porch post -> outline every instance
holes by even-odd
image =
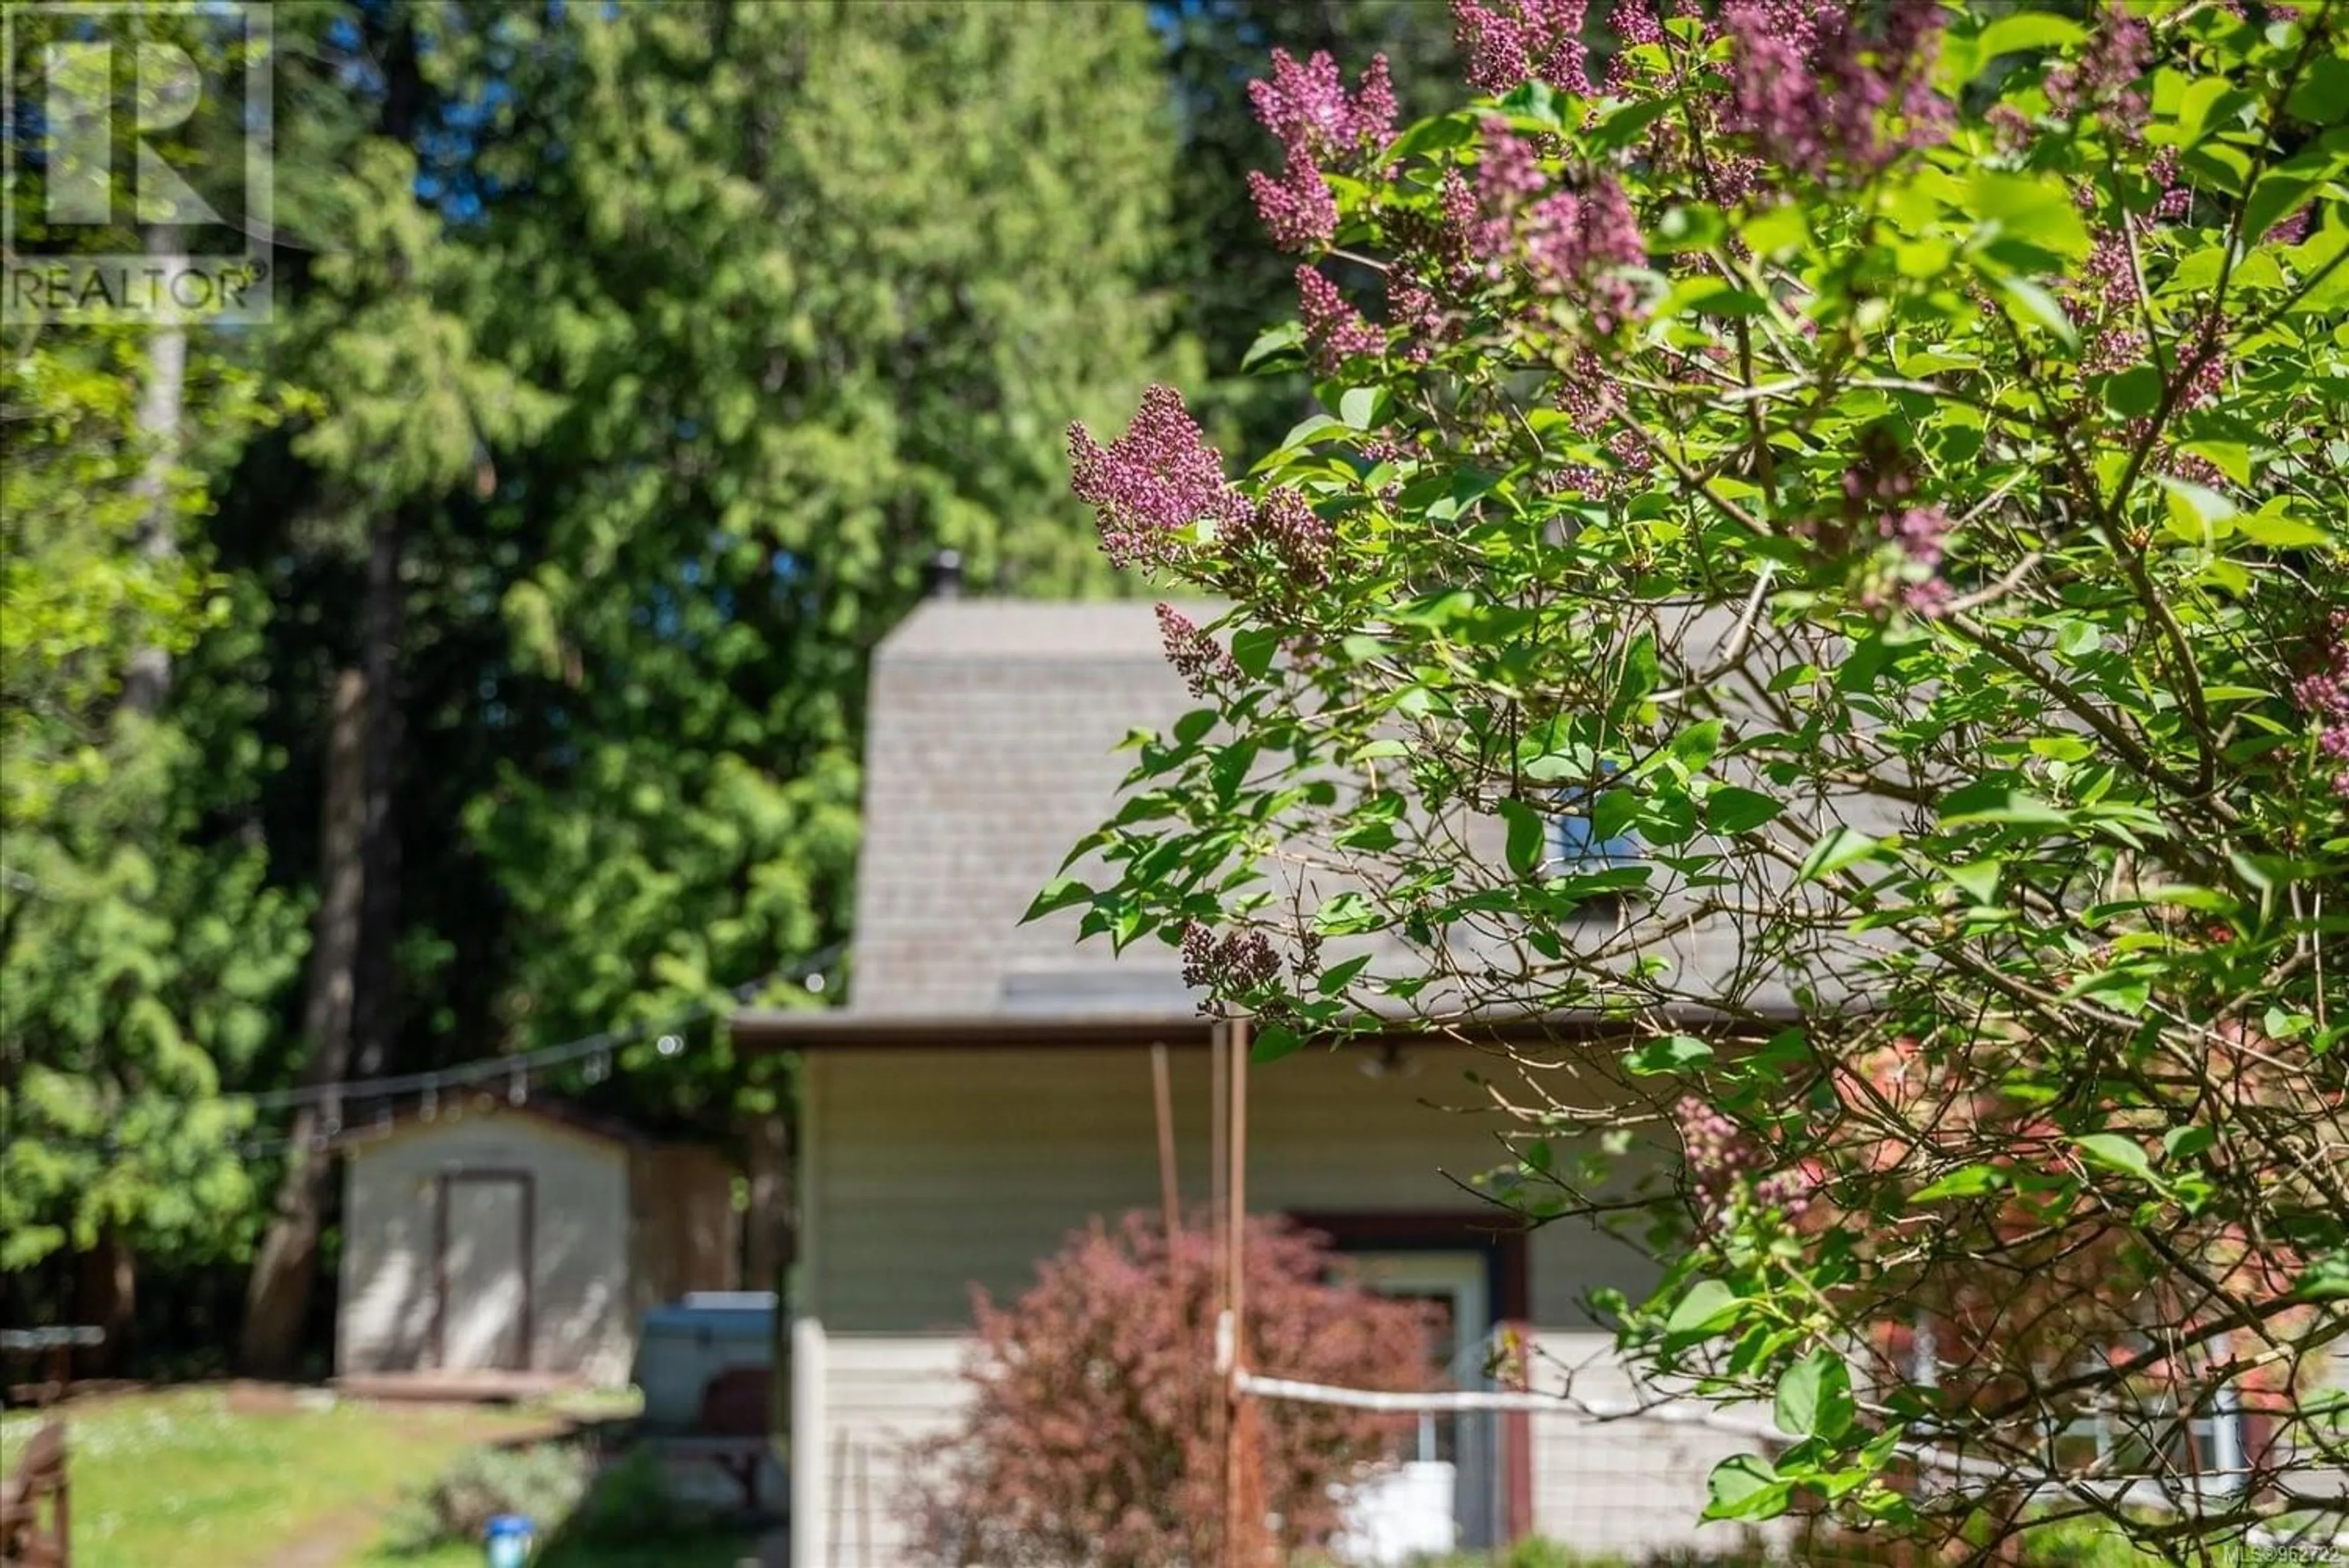
[[[789,1467],[789,1540],[792,1568],[826,1568],[830,1480],[826,1466],[827,1338],[819,1320],[804,1315],[792,1323],[791,1368],[791,1430],[785,1459]]]

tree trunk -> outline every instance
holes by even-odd
[[[140,524],[139,549],[162,571],[169,571],[179,552],[171,499],[171,470],[179,462],[188,346],[187,326],[168,314],[151,335],[137,417],[137,432],[144,451],[143,469],[132,490],[145,510]],[[92,1359],[97,1368],[117,1373],[127,1365],[136,1303],[136,1259],[119,1226],[109,1224],[101,1231],[94,1249],[80,1259],[78,1308],[84,1321],[106,1331],[106,1341]],[[151,644],[134,650],[125,672],[121,711],[142,721],[155,719],[168,698],[172,673],[169,649]],[[148,235],[148,250],[165,269],[177,271],[186,261],[161,229]]]
[[[304,1082],[314,1086],[340,1084],[357,1070],[363,1077],[384,1071],[393,1026],[398,874],[393,804],[398,746],[398,668],[404,607],[400,579],[402,536],[396,516],[380,520],[371,533],[358,669],[339,675],[334,697],[321,856],[321,903],[303,1026],[310,1054]],[[293,1370],[316,1280],[317,1248],[334,1175],[329,1140],[341,1130],[346,1108],[339,1095],[329,1095],[297,1110],[274,1210],[249,1284],[241,1363],[255,1375],[285,1376]]]
[[[405,608],[400,582],[403,541],[399,519],[396,515],[379,523],[371,538],[362,655],[366,693],[362,864],[364,881],[354,993],[353,1038],[357,1076],[377,1077],[389,1071],[398,1020],[396,950],[398,920],[400,858],[396,811],[397,773],[403,732],[398,665]]]
[[[350,1058],[357,960],[364,900],[367,682],[361,670],[339,673],[333,691],[321,855],[320,897],[302,1029],[311,1053],[303,1081],[313,1086],[336,1083],[345,1077]],[[268,1231],[256,1256],[248,1286],[239,1364],[255,1376],[285,1376],[293,1369],[316,1272],[317,1243],[333,1163],[323,1145],[341,1107],[330,1099],[300,1106],[293,1120],[285,1170]]]
[[[125,1367],[133,1335],[136,1306],[136,1262],[119,1228],[110,1224],[101,1230],[92,1249],[79,1256],[76,1318],[78,1324],[99,1327],[107,1336],[96,1352],[87,1353],[80,1370],[116,1375]]]
[[[166,566],[179,554],[171,505],[170,472],[179,460],[188,342],[186,324],[168,314],[150,337],[150,358],[140,397],[136,428],[145,450],[144,466],[133,491],[146,508],[140,533],[140,547],[149,559]],[[126,672],[123,697],[127,711],[152,718],[162,707],[171,681],[171,657],[168,649],[152,645],[135,651]],[[160,229],[149,234],[148,248],[160,266],[177,272],[186,261]]]
[[[792,1171],[792,1139],[787,1110],[778,1095],[777,1106],[750,1115],[746,1127],[748,1193],[744,1282],[746,1288],[776,1292],[777,1306],[773,1317],[770,1426],[781,1455],[790,1458],[792,1432],[792,1318],[789,1275],[797,1247]]]
[[[780,1296],[787,1292],[787,1273],[795,1254],[795,1223],[792,1209],[790,1132],[785,1114],[781,1107],[751,1116],[746,1129],[748,1191],[745,1252],[745,1287],[751,1290],[774,1290]]]

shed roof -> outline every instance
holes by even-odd
[[[360,1118],[336,1135],[335,1145],[347,1153],[360,1153],[390,1137],[424,1135],[482,1116],[510,1116],[528,1118],[592,1140],[636,1150],[655,1147],[657,1140],[621,1119],[585,1109],[565,1099],[540,1095],[517,1105],[488,1090],[451,1090],[428,1116],[421,1102],[402,1102],[379,1119],[367,1116],[365,1106],[354,1106]]]

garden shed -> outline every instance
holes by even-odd
[[[335,1370],[344,1379],[411,1376],[485,1380],[571,1380],[605,1387],[626,1384],[644,1310],[692,1291],[733,1289],[740,1282],[740,1230],[729,1163],[708,1147],[657,1142],[629,1127],[539,1099],[518,1106],[485,1095],[344,1137],[343,1240]]]

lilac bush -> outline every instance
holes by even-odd
[[[1255,183],[1271,242],[1298,254],[1300,324],[1266,336],[1251,358],[1314,370],[1319,410],[1237,479],[1163,388],[1120,441],[1072,432],[1078,483],[1121,565],[1234,606],[1217,624],[1171,630],[1170,650],[1206,708],[1140,747],[1123,812],[1081,845],[1116,880],[1054,883],[1037,907],[1082,906],[1091,933],[1180,946],[1192,981],[1257,1016],[1260,1056],[1403,1027],[1469,1037],[1556,1022],[1557,1039],[1516,1062],[1516,1157],[1485,1178],[1492,1196],[1539,1220],[1581,1214],[1656,1254],[1661,1287],[1609,1303],[1627,1355],[1721,1401],[1773,1400],[1789,1445],[1715,1472],[1715,1518],[1824,1511],[1865,1529],[1951,1536],[1993,1498],[2104,1518],[2159,1556],[2210,1552],[2282,1514],[2339,1522],[2343,1503],[2311,1479],[2349,1459],[2323,1371],[2349,1318],[2349,1],[2148,0],[2080,7],[1801,0],[1459,0],[1468,93],[1457,110],[1398,129],[1380,67],[1278,58],[1255,101],[1283,157]],[[2225,1485],[2201,1484],[2220,1452],[2191,1431],[2239,1411]],[[2081,1459],[2075,1435],[2091,1417],[2127,1438]],[[2120,1506],[2122,1463],[2167,1507]],[[1951,1481],[1960,1448],[1993,1478]]]

